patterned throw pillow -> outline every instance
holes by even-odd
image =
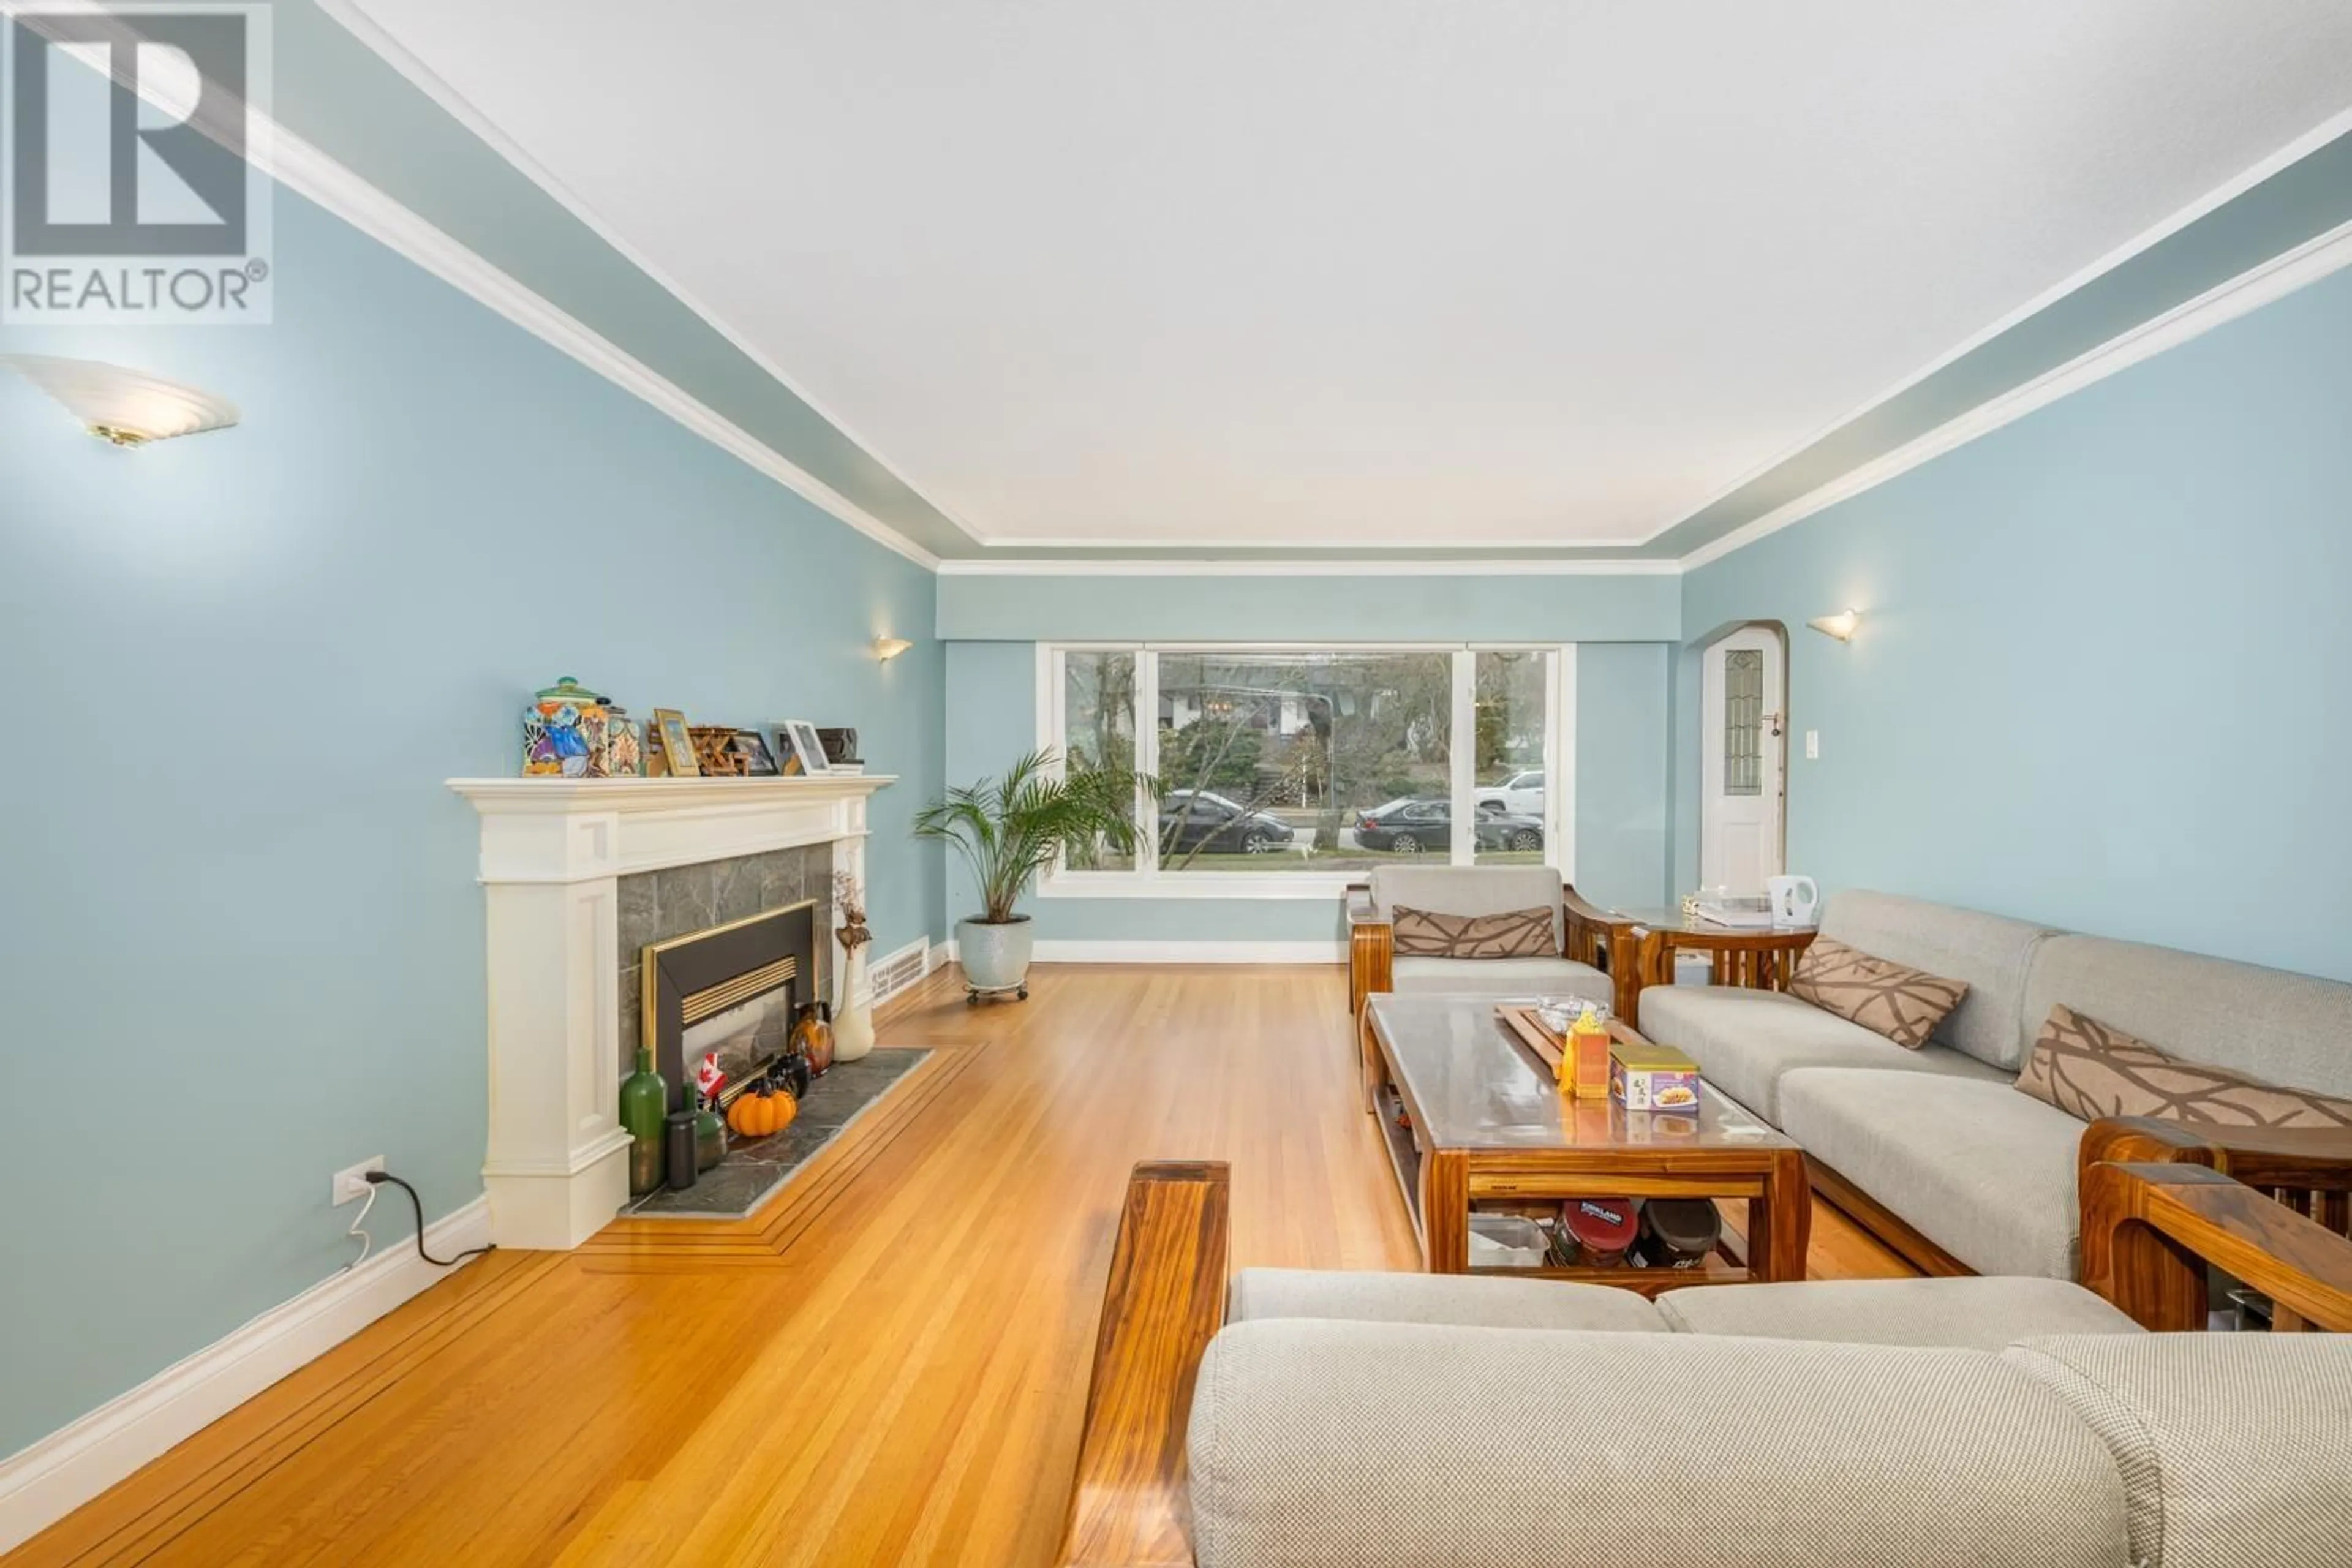
[[[2222,1068],[2172,1058],[2132,1036],[2061,1005],[2052,1008],[2015,1087],[2023,1092],[2086,1122],[2104,1117],[2147,1116],[2185,1122],[2252,1127],[2352,1129],[2352,1101],[2270,1084]]]
[[[1477,959],[1559,956],[1552,909],[1544,906],[1493,914],[1468,916],[1418,910],[1400,905],[1392,909],[1393,952],[1398,955]]]
[[[1787,987],[1791,995],[1882,1035],[1907,1049],[1924,1047],[1941,1021],[1963,1000],[1969,988],[1966,983],[1938,977],[1873,956],[1828,938],[1817,938],[1802,953]]]

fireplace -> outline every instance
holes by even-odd
[[[644,1019],[645,949],[814,900],[817,953],[796,952],[795,1001],[818,997],[831,940],[831,874],[862,870],[868,797],[894,782],[886,774],[782,777],[566,779],[474,777],[449,782],[480,816],[479,878],[485,889],[488,975],[488,1131],[483,1171],[495,1242],[503,1247],[561,1250],[580,1246],[627,1203],[627,1134],[617,1123],[619,1081],[632,1068]],[[664,1062],[682,1087],[687,1058],[682,1022],[677,1056]],[[678,985],[680,998],[720,984],[723,974]],[[733,971],[764,967],[777,953]]]
[[[794,1015],[802,1001],[817,999],[816,900],[809,900],[646,945],[642,949],[640,1038],[652,1047],[657,1069],[669,1087],[672,1110],[690,1105],[691,1071],[704,1055],[715,1052],[730,1085],[740,1088],[786,1053]]]

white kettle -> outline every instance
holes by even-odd
[[[1783,928],[1811,927],[1817,923],[1821,899],[1817,883],[1810,876],[1784,876],[1767,878],[1768,897],[1774,926]]]

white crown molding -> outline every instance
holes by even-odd
[[[1339,561],[1226,559],[1189,560],[1054,559],[1032,560],[945,560],[936,568],[942,576],[1170,577],[1415,577],[1633,576],[1678,574],[1682,565],[1674,560],[1481,559],[1399,560],[1378,558]]]
[[[1822,425],[1725,484],[1696,506],[1681,509],[1634,542],[1636,547],[1650,542],[1719,502],[1954,363],[2014,328],[2053,303],[2125,263],[2352,129],[2352,110],[2347,110],[2297,138],[2002,316],[1899,381]]]
[[[2343,244],[2348,225],[2274,258],[1677,559],[1517,560],[1483,555],[1525,545],[1398,542],[1366,547],[1384,552],[1431,547],[1481,553],[1443,561],[1366,560],[941,560],[292,132],[257,115],[256,162],[284,184],[886,547],[943,576],[1381,576],[1675,575],[1705,564],[2084,387],[2351,264]],[[935,500],[754,346],[688,294],[350,0],[320,0],[337,22],[687,308],[980,543],[990,548],[1181,548],[1194,542],[1009,539],[987,535]],[[1842,427],[2352,129],[2352,109],[2333,117],[1992,323],[1929,363],[1634,540],[1580,542],[1581,548],[1641,548]],[[95,0],[55,0],[54,11],[103,12]],[[1253,549],[1317,548],[1322,542],[1272,542]]]
[[[1339,540],[1324,537],[1258,537],[1243,540],[1205,541],[1189,537],[1106,538],[1090,536],[986,537],[982,542],[990,550],[1167,550],[1217,549],[1244,552],[1357,550],[1374,555],[1417,550],[1440,550],[1507,559],[1510,552],[1551,547],[1593,550],[1642,548],[1657,531],[1643,536],[1562,539],[1464,540],[1438,537],[1419,537]]]
[[[1968,412],[1928,433],[1684,555],[1677,563],[1685,571],[1698,568],[1878,485],[2092,384],[2284,297],[2352,264],[2352,223],[2345,224],[2257,267]]]
[[[879,544],[928,568],[936,568],[939,558],[683,390],[281,125],[274,132],[275,147],[264,167],[281,183],[656,408]]]
[[[274,120],[247,106],[247,157],[266,174],[750,465],[862,534],[926,568],[936,569],[938,557],[736,425]],[[87,0],[59,0],[50,10],[76,14],[112,14]],[[199,118],[196,129],[215,133]]]
[[[0,1462],[0,1552],[7,1552],[266,1388],[314,1360],[413,1297],[455,1272],[427,1265],[406,1236],[383,1242],[377,1255],[287,1301],[69,1425]],[[447,1258],[481,1245],[489,1238],[488,1199],[478,1198],[425,1227],[426,1247]]]
[[[975,542],[991,542],[980,530],[938,500],[930,489],[910,478],[907,466],[890,458],[841,416],[609,224],[602,215],[371,16],[356,0],[318,0],[321,9],[410,83],[564,208],[583,226],[667,293]]]

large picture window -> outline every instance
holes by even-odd
[[[1565,819],[1565,790],[1549,788],[1563,744],[1562,668],[1573,651],[1557,647],[1265,648],[1134,647],[1041,649],[1041,737],[1073,768],[1132,768],[1157,780],[1157,791],[1138,792],[1139,820],[1148,830],[1139,856],[1075,855],[1047,881],[1048,893],[1306,891],[1346,882],[1385,862],[1569,864],[1556,823]]]

